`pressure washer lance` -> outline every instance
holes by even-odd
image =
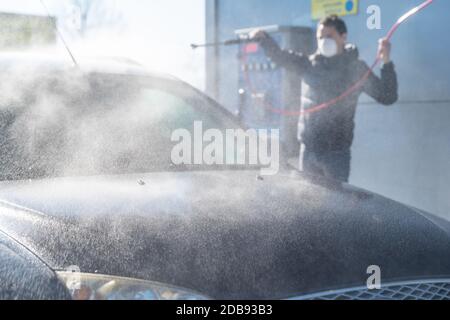
[[[233,39],[221,42],[210,43],[200,44],[191,44],[191,48],[194,50],[198,48],[213,47],[227,46],[244,44],[249,43],[256,43],[260,41],[261,40],[255,39],[244,38],[241,38],[237,39]]]

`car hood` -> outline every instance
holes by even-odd
[[[380,265],[383,281],[425,279],[450,275],[450,229],[447,223],[382,197],[345,185],[313,183],[296,172],[261,178],[253,171],[215,171],[211,172],[173,172],[136,175],[54,179],[38,181],[0,183],[0,229],[30,249],[55,269],[76,265],[84,272],[123,276],[161,282],[195,290],[215,298],[231,299],[250,298],[282,298],[334,288],[366,285],[367,268],[372,265]]]

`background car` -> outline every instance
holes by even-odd
[[[215,102],[183,82],[166,76],[153,75],[131,63],[104,60],[83,62],[77,67],[49,58],[6,56],[0,58],[1,147],[0,220],[0,298],[5,299],[361,299],[450,299],[450,222],[349,185],[308,176],[294,170],[283,170],[276,176],[260,177],[258,168],[246,166],[174,166],[169,158],[172,147],[171,134],[177,128],[191,128],[193,121],[200,120],[208,127],[223,130],[242,127],[236,119]],[[381,289],[371,291],[366,287],[371,265],[381,269]]]

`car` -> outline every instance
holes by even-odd
[[[450,299],[450,222],[433,215],[347,184],[312,176],[284,166],[277,175],[261,176],[259,166],[206,165],[186,166],[172,164],[170,155],[172,147],[171,132],[179,128],[191,128],[193,121],[202,121],[207,127],[221,129],[245,129],[236,118],[211,98],[181,81],[168,76],[154,74],[135,64],[115,59],[80,60],[78,67],[56,58],[9,54],[0,57],[1,150],[0,215],[0,299],[123,300],[281,299]]]

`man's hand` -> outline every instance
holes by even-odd
[[[379,46],[378,53],[380,58],[382,59],[385,64],[390,62],[391,61],[390,57],[391,51],[391,43],[385,38],[383,38],[379,40]]]
[[[253,40],[257,41],[265,39],[269,37],[267,33],[267,32],[264,31],[259,29],[255,29],[249,33],[249,40]]]

